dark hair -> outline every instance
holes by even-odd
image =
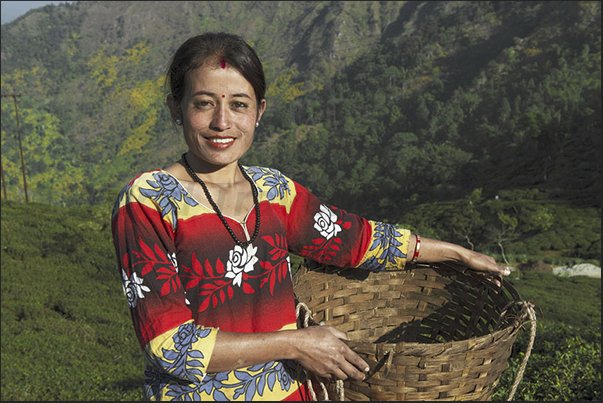
[[[223,32],[219,33],[207,33],[192,37],[185,41],[174,54],[166,74],[166,83],[174,100],[178,102],[183,98],[184,81],[186,73],[201,67],[207,63],[224,61],[236,69],[252,85],[258,104],[265,97],[266,83],[262,64],[253,48],[240,36]]]

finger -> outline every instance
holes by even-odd
[[[346,362],[342,366],[342,368],[347,375],[348,376],[353,379],[360,381],[365,380],[366,374],[370,369],[369,365],[355,352],[350,349],[345,353],[345,358]]]
[[[329,331],[332,335],[341,340],[345,340],[348,341],[350,340],[346,333],[334,327],[330,326],[327,325],[322,327]]]
[[[348,362],[361,373],[365,373],[369,371],[370,369],[369,365],[355,352],[353,350],[349,349],[345,356],[347,362]]]
[[[510,274],[510,270],[506,267],[497,264],[494,258],[488,256],[482,255],[483,259],[481,259],[482,263],[480,266],[479,259],[475,261],[475,270],[487,272],[492,273],[497,273],[501,275],[506,276]]]
[[[365,380],[365,372],[361,371],[354,365],[348,361],[345,361],[341,366],[339,371],[333,374],[339,379],[345,380],[349,378],[359,381]]]
[[[503,276],[507,276],[510,275],[510,269],[507,267],[505,267],[497,265],[497,270],[495,270]]]
[[[476,270],[484,272],[487,274],[495,275],[497,274],[502,276],[506,276],[510,274],[510,270],[508,268],[501,266],[493,264],[486,266],[485,268],[477,269]]]

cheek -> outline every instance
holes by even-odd
[[[255,128],[256,118],[256,114],[254,113],[248,113],[237,117],[237,119],[243,128],[244,127],[249,131],[253,132]]]
[[[209,125],[210,120],[208,114],[196,113],[192,113],[188,111],[184,113],[183,119],[183,123],[185,127],[196,129]]]

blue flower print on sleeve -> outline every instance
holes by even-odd
[[[162,172],[158,172],[153,174],[155,181],[147,180],[147,184],[152,188],[140,188],[140,192],[143,196],[151,198],[156,201],[161,209],[162,218],[171,213],[172,222],[175,231],[177,225],[176,212],[178,208],[178,202],[182,201],[191,206],[196,206],[198,203],[192,198],[188,194],[179,182],[173,177]]]
[[[155,369],[161,369],[161,371],[147,371],[146,387],[145,388],[147,394],[156,394],[159,389],[166,384],[168,380],[172,380],[175,378],[184,379],[194,384],[199,382],[204,376],[202,369],[204,366],[200,360],[205,357],[202,352],[191,347],[198,341],[206,337],[211,333],[211,329],[198,328],[194,323],[188,323],[180,326],[177,333],[173,337],[174,345],[173,349],[163,349],[163,356],[165,359],[158,357],[151,358],[147,353],[147,359],[154,364]],[[169,386],[167,395],[174,397],[176,401],[181,397],[195,392],[194,387],[178,382]]]
[[[238,386],[233,396],[235,399],[244,393],[246,401],[254,400],[255,395],[264,396],[266,385],[272,391],[275,387],[277,380],[280,385],[281,390],[285,391],[289,390],[293,382],[291,375],[284,366],[282,362],[276,362],[272,361],[267,363],[253,366],[247,369],[249,372],[241,371],[235,371],[235,376],[241,383],[232,386]],[[257,371],[261,371],[254,375],[250,374]]]
[[[383,270],[383,267],[379,260],[373,256],[371,257],[361,264],[361,268],[370,270],[374,271],[378,271]]]
[[[266,196],[269,201],[274,200],[277,196],[282,200],[285,196],[286,191],[290,196],[290,189],[286,178],[277,170],[269,168],[255,167],[247,167],[246,170],[253,180],[256,182],[262,179],[264,180],[262,185],[269,188]],[[260,192],[264,189],[259,188]]]
[[[262,397],[266,395],[266,388],[273,392],[278,384],[282,391],[289,391],[294,382],[292,374],[295,373],[296,368],[295,364],[286,359],[284,362],[276,361],[271,361],[267,363],[255,365],[244,370],[237,370],[230,372],[226,372],[207,375],[203,382],[203,386],[198,390],[203,392],[217,400],[223,400],[219,398],[226,395],[219,390],[222,389],[234,389],[232,396],[235,400],[244,395],[246,401],[250,401],[257,400],[257,396]],[[232,373],[239,382],[234,382],[226,383],[228,377],[227,375]]]
[[[387,264],[390,263],[395,264],[396,262],[395,258],[404,258],[407,256],[399,248],[403,244],[395,238],[403,235],[398,228],[390,224],[382,223],[376,223],[373,237],[374,239],[369,250],[370,251],[378,250],[374,257],[372,257],[363,263],[360,267],[376,271],[379,270],[384,270]]]

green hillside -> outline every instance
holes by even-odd
[[[133,330],[128,306],[125,302],[110,233],[108,208],[85,206],[69,208],[32,203],[2,202],[1,219],[2,255],[1,278],[2,400],[72,400],[141,400],[141,372],[143,365],[142,354]]]
[[[143,357],[135,335],[114,254],[109,225],[110,205],[64,207],[2,200],[1,208],[1,289],[2,301],[0,330],[2,342],[1,379],[1,400],[52,401],[138,401],[142,400]],[[546,273],[525,272],[520,278],[509,279],[524,300],[531,300],[537,307],[537,335],[523,378],[515,395],[515,400],[561,401],[601,400],[601,279],[582,277],[559,277]],[[506,400],[529,339],[529,324],[524,331],[520,332],[493,400]]]
[[[268,108],[245,163],[274,167],[306,186],[325,201],[370,218],[396,223],[514,261],[542,258],[555,265],[585,261],[600,262],[601,160],[601,2],[479,1],[455,2],[127,2],[88,1],[36,9],[1,28],[2,94],[21,94],[18,105],[29,200],[57,206],[95,205],[115,198],[122,185],[141,171],[168,165],[186,148],[170,118],[165,103],[164,72],[172,52],[186,37],[210,30],[223,30],[241,34],[255,47],[264,62],[268,83]],[[2,151],[3,181],[9,200],[24,200],[23,185],[14,102],[2,97]]]

